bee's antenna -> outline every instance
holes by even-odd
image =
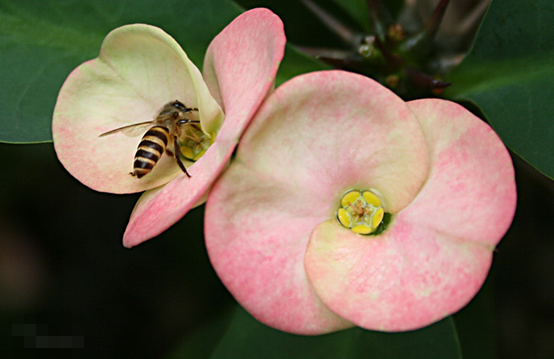
[[[178,126],[179,125],[193,123],[200,123],[200,121],[198,120],[194,120],[185,119],[177,121]]]

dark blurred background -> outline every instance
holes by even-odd
[[[84,336],[84,349],[73,349],[75,358],[162,358],[185,338],[228,307],[232,300],[211,269],[203,243],[203,207],[194,210],[164,234],[133,249],[123,248],[121,239],[129,216],[139,195],[112,195],[95,192],[84,186],[68,174],[57,160],[52,144],[24,145],[0,144],[0,151],[5,157],[4,169],[0,178],[0,322],[4,328],[0,341],[0,358],[15,358],[34,357],[34,350],[24,349],[24,338],[11,336],[14,324],[32,323],[49,324],[48,335]]]

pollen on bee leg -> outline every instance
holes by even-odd
[[[341,199],[340,206],[335,214],[338,221],[343,227],[351,229],[355,233],[365,235],[371,234],[375,232],[383,222],[385,211],[383,207],[383,202],[379,193],[375,190],[357,190],[353,189],[344,193]]]
[[[188,160],[194,162],[201,158],[206,152],[209,147],[214,143],[216,134],[212,132],[211,136],[206,135],[200,128],[195,125],[186,126],[186,127],[181,138],[181,155]]]

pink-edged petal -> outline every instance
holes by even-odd
[[[192,208],[202,202],[212,184],[226,165],[241,135],[271,88],[283,55],[286,41],[281,20],[268,9],[253,9],[239,16],[218,35],[209,46],[204,65],[204,75],[208,86],[225,111],[225,120],[218,133],[214,143],[203,156],[188,170],[192,177],[188,178],[181,176],[163,188],[146,192],[139,200],[133,212],[124,237],[124,245],[128,247],[134,246],[163,232],[181,218]],[[212,121],[202,122],[203,130],[208,133],[217,132],[220,122],[216,118]]]
[[[328,310],[313,291],[303,267],[303,260],[310,231],[326,216],[322,212],[326,212],[318,198],[298,198],[294,188],[273,182],[271,178],[252,171],[240,155],[216,183],[209,195],[205,217],[205,234],[207,249],[211,262],[219,277],[240,304],[258,320],[270,326],[287,332],[309,335],[326,333],[353,326]]]
[[[160,234],[178,221],[191,209],[204,202],[207,193],[215,179],[227,164],[232,152],[216,141],[208,150],[203,157],[187,170],[191,176],[190,178],[182,175],[162,187],[147,191],[138,200],[132,213],[126,230],[123,239],[124,246],[129,248],[137,245]]]
[[[225,285],[240,303],[259,320],[271,326],[285,331],[304,334],[317,334],[336,330],[351,325],[325,308],[307,280],[304,268],[304,256],[312,229],[320,223],[334,217],[341,195],[349,188],[375,188],[385,195],[389,209],[401,209],[417,194],[427,174],[428,158],[425,141],[417,119],[401,100],[384,87],[365,77],[340,71],[328,71],[299,76],[277,88],[266,100],[241,140],[237,154],[231,166],[217,182],[209,195],[205,218],[206,243],[213,266]],[[401,188],[405,193],[396,193]]]
[[[299,188],[305,197],[320,197],[322,203],[326,204],[326,215],[334,214],[342,194],[352,188],[375,189],[383,195],[387,212],[396,213],[412,201],[427,178],[429,166],[429,156],[424,136],[417,118],[399,97],[375,81],[363,76],[341,71],[324,71],[299,76],[282,85],[267,100],[242,140],[244,160],[258,172],[276,182]]]
[[[491,248],[475,242],[461,240],[419,225],[397,218],[395,223],[381,235],[373,237],[357,235],[341,226],[334,220],[324,222],[317,226],[311,236],[305,259],[305,266],[308,277],[315,290],[327,307],[340,316],[365,329],[385,331],[405,331],[421,328],[452,314],[467,304],[477,292],[486,278],[492,258]]]
[[[284,55],[286,40],[283,24],[279,17],[269,10],[261,8],[247,11],[239,16],[232,22],[213,40],[208,48],[203,67],[203,72],[205,80],[214,97],[224,109],[226,115],[225,122],[218,135],[223,139],[236,142],[273,85],[278,68]],[[210,133],[219,128],[219,124],[214,121],[213,123],[202,123],[206,132]]]
[[[423,189],[404,214],[411,221],[468,240],[478,241],[493,248],[501,239],[511,224],[515,211],[517,198],[514,169],[509,153],[492,128],[458,104],[443,100],[432,99],[407,102],[419,119],[433,154],[431,175]]]
[[[508,152],[491,128],[459,105],[441,100],[420,100],[407,103],[421,121],[432,156],[432,166],[429,179],[412,203],[395,217],[387,230],[381,235],[373,237],[357,236],[334,221],[322,223],[312,233],[305,261],[306,270],[311,283],[326,305],[334,312],[357,325],[369,329],[395,331],[416,329],[430,324],[458,311],[470,301],[480,288],[486,277],[492,261],[492,251],[509,227],[515,211],[516,199],[514,172]]]
[[[179,100],[190,107],[199,107],[200,117],[220,116],[221,110],[209,93],[200,73],[173,38],[157,27],[138,24],[124,26],[114,30],[104,40],[99,57],[83,64],[73,71],[64,84],[59,94],[53,117],[53,136],[55,148],[60,161],[69,172],[84,184],[98,191],[121,193],[143,191],[166,183],[181,173],[174,160],[164,155],[151,173],[139,180],[129,175],[133,168],[133,163],[140,137],[129,137],[121,133],[98,137],[103,133],[128,125],[154,120],[164,105],[171,101]]]

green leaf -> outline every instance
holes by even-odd
[[[446,97],[459,101],[469,101],[478,107],[509,148],[549,177],[554,178],[554,75],[554,3],[550,0],[494,0],[491,5],[477,36],[472,50],[459,67],[446,80],[453,85],[444,92]]]
[[[39,2],[32,0],[5,0],[0,5],[0,77],[4,80],[0,89],[0,142],[17,143],[51,142],[51,119],[58,92],[70,72],[83,62],[97,57],[103,40],[107,33],[119,26],[132,23],[145,23],[161,27],[178,41],[195,64],[201,68],[206,49],[213,38],[242,11],[234,4],[226,0],[160,0],[155,2],[147,0],[115,0],[63,1],[47,0]],[[328,68],[318,61],[308,58],[289,47],[287,51],[278,75],[277,84],[281,83],[298,74]]]
[[[385,333],[369,331],[358,328],[354,328],[330,334],[317,336],[302,336],[285,333],[268,327],[260,323],[239,307],[232,318],[228,330],[221,340],[210,358],[214,359],[243,358],[347,358],[439,358],[443,359],[454,358],[462,358],[454,324],[450,317],[440,322],[423,329],[416,331],[401,333]]]
[[[227,312],[225,312],[216,318],[210,321],[205,325],[196,330],[193,334],[189,336],[185,342],[184,342],[169,355],[167,359],[188,359],[209,358],[212,353],[225,333],[226,329],[229,324],[231,315]]]
[[[371,24],[372,21],[368,8],[367,0],[332,0],[336,5],[340,7],[359,24],[365,29],[367,33],[373,33],[374,25]],[[401,9],[403,8],[405,1],[403,0],[386,0],[388,1],[376,2],[379,5],[383,5],[383,10],[378,13],[379,20],[383,22],[384,25],[389,25],[395,22]]]
[[[342,48],[346,46],[342,40],[333,32],[326,27],[322,22],[302,1],[280,0],[233,0],[238,4],[244,8],[249,9],[257,7],[267,7],[281,17],[284,23],[287,36],[289,43],[302,46],[331,48],[335,47]],[[360,2],[360,0],[346,0],[337,4],[334,0],[310,0],[318,5],[328,13],[335,17],[343,24],[355,30],[362,31],[363,29],[362,25],[368,23],[367,14],[367,10],[362,14],[356,14],[361,18],[367,18],[360,24],[356,21],[354,21],[347,8],[352,8],[351,2]]]
[[[344,10],[359,24],[366,30],[370,28],[369,17],[368,9],[366,0],[332,0],[336,5],[340,7]]]
[[[358,333],[353,343],[353,349],[349,358],[401,358],[405,359],[416,358],[436,359],[462,358],[460,346],[454,322],[451,317],[449,317],[439,322],[425,328],[415,331],[400,333],[388,333],[367,331],[360,329],[355,329]]]
[[[496,342],[497,336],[495,330],[497,326],[495,322],[494,287],[496,267],[493,262],[493,267],[482,288],[466,307],[462,309],[457,313],[453,315],[463,355],[465,358],[478,359],[489,359],[498,357],[496,347]]]
[[[211,39],[239,14],[240,10],[233,4],[224,0],[160,0],[156,1],[142,0],[114,0],[64,1],[4,0],[0,5],[0,76],[3,80],[0,90],[0,141],[14,143],[51,142],[51,119],[58,92],[65,79],[73,69],[83,62],[97,56],[103,39],[108,32],[121,25],[140,22],[159,26],[175,38],[184,47],[192,61],[198,65],[202,64],[204,53]]]
[[[328,70],[332,68],[332,67],[320,61],[306,55],[296,50],[293,46],[287,45],[287,46],[284,58],[281,64],[276,77],[276,84],[279,85],[295,76],[305,73],[313,71]]]

